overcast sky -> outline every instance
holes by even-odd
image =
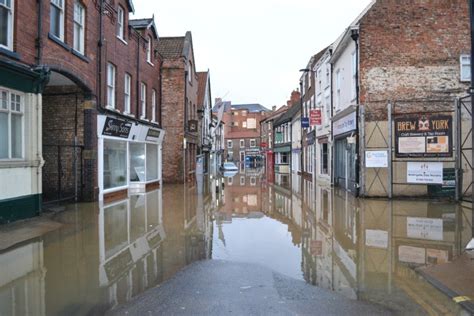
[[[299,69],[306,67],[310,57],[333,42],[370,2],[369,0],[182,0],[152,1],[148,0],[134,0],[136,13],[132,18],[150,17],[154,12],[156,25],[160,37],[173,36],[183,36],[187,30],[192,31],[197,71],[211,70],[212,98],[221,97],[235,104],[244,103],[259,103],[269,108],[285,104],[292,90],[299,87]]]

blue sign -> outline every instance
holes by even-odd
[[[302,117],[301,120],[301,124],[302,128],[309,128],[310,126],[309,117]]]

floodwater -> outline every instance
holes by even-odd
[[[130,300],[151,287],[155,287],[195,261],[216,259],[259,264],[280,273],[341,294],[353,300],[361,300],[383,305],[401,314],[459,314],[458,307],[415,274],[414,268],[450,261],[459,254],[472,237],[471,211],[447,202],[359,200],[347,192],[313,184],[296,176],[279,176],[270,184],[259,169],[245,169],[230,178],[216,175],[201,178],[193,185],[165,185],[162,189],[138,195],[106,205],[92,204],[68,205],[65,211],[55,214],[53,219],[62,224],[60,228],[42,236],[0,251],[0,315],[67,315],[100,314]]]

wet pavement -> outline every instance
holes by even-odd
[[[157,314],[313,314],[319,311],[324,314],[364,314],[459,315],[464,313],[461,307],[422,278],[416,270],[452,262],[462,254],[464,247],[472,238],[472,210],[447,202],[360,200],[344,191],[314,184],[297,176],[277,176],[271,184],[258,169],[246,169],[232,177],[213,176],[201,178],[193,185],[165,185],[163,189],[138,195],[106,205],[96,203],[68,205],[64,211],[47,217],[57,224],[35,233],[34,225],[30,226],[31,234],[25,233],[25,228],[17,229],[23,237],[17,244],[7,243],[0,251],[0,315],[36,314],[41,315],[99,315],[107,312],[140,314],[151,311]],[[0,237],[15,234],[12,226],[0,227]]]

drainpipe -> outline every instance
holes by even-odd
[[[36,64],[39,65],[42,63],[42,49],[43,45],[42,34],[43,14],[43,4],[42,0],[37,0],[37,13],[38,17],[37,26],[37,32],[36,47],[37,51],[36,60]]]
[[[356,71],[355,75],[356,89],[356,101],[357,113],[356,118],[357,116],[356,126],[357,130],[360,128],[365,128],[364,126],[360,127],[359,124],[359,115],[358,110],[360,105],[359,104],[360,101],[359,92],[360,87],[359,84],[359,31],[358,29],[351,29],[351,37],[354,42],[356,47],[355,51],[356,59]],[[355,166],[355,170],[356,178],[355,180],[356,184],[355,191],[355,195],[358,196],[359,189],[360,168],[361,170],[359,157],[360,151],[357,143],[355,150],[356,151],[355,155],[357,162]],[[359,133],[357,133],[357,138],[359,138]],[[360,140],[357,142],[360,143]]]
[[[160,60],[159,71],[160,69],[160,78],[159,89],[160,93],[159,100],[159,115],[160,117],[159,122],[160,128],[163,128],[162,123],[162,112],[163,94],[163,83],[162,85],[163,77],[163,60]]]
[[[186,138],[187,122],[188,118],[187,107],[188,100],[187,99],[187,82],[188,72],[186,69],[184,72],[184,115],[183,130],[184,128],[183,135],[184,135],[183,140],[183,181],[185,184],[187,179],[186,164],[186,154],[188,143],[187,145]],[[186,68],[186,58],[185,60],[185,70]]]
[[[331,102],[330,107],[331,123],[331,129],[329,137],[331,137],[331,157],[330,162],[331,164],[330,181],[332,187],[334,184],[334,169],[335,163],[334,146],[333,125],[334,125],[332,119],[334,115],[333,97],[334,93],[333,82],[333,66],[331,62],[330,65],[330,98]],[[331,49],[330,48],[330,53],[331,59],[333,54],[333,50]],[[329,165],[329,160],[328,163]]]
[[[474,64],[472,56],[474,55],[474,0],[470,0],[469,3],[470,14],[471,40],[471,64],[470,62],[471,70],[471,85],[470,89],[471,101],[471,112],[473,114],[474,106]],[[472,228],[472,236],[474,237],[474,211],[472,214],[472,220],[471,224]],[[472,139],[472,154],[474,158],[474,136]],[[470,241],[470,248],[474,248],[474,238]],[[474,126],[474,116],[471,114],[471,126]],[[471,188],[472,192],[472,201],[474,201],[474,186]]]
[[[140,104],[141,106],[140,99],[141,94],[140,77],[140,41],[141,37],[138,33],[137,36],[137,56],[136,65],[137,69],[136,76],[136,105],[137,103],[136,110],[136,117],[138,121],[141,118],[140,113]],[[145,112],[146,114],[146,110],[145,108]],[[145,98],[146,100],[146,95]]]
[[[98,103],[97,101],[98,108],[100,112],[105,112],[105,110],[102,106],[102,58],[103,36],[103,19],[104,5],[103,0],[99,0],[99,30],[98,53],[98,59],[97,66],[98,70],[97,81],[97,85]]]

